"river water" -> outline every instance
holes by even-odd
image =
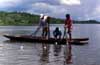
[[[65,61],[64,57],[65,45],[58,45],[48,44],[50,45],[46,44],[42,44],[26,42],[10,42],[9,39],[8,39],[2,36],[5,34],[18,35],[22,35],[26,34],[30,35],[31,34],[36,30],[37,26],[0,26],[0,65],[65,65],[64,61]],[[73,63],[71,64],[65,64],[68,65],[100,65],[100,51],[99,53],[100,49],[100,25],[98,24],[74,24],[73,27],[72,36],[75,37],[89,37],[89,39],[88,44],[82,46],[76,45],[72,45],[72,59]],[[50,32],[52,37],[52,32],[55,28],[56,27],[60,27],[60,31],[61,29],[63,33],[63,25],[61,24],[57,25],[51,25],[50,28],[51,32]],[[40,32],[36,34],[38,35],[36,36],[40,35],[41,32]],[[44,45],[44,50],[43,48]],[[46,50],[45,48],[46,46]]]

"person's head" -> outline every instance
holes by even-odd
[[[59,30],[59,27],[56,27],[56,30]]]
[[[42,14],[40,14],[40,19],[44,19],[44,15]]]
[[[66,14],[66,18],[70,18],[70,14]]]

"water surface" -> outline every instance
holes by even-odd
[[[31,43],[27,42],[28,43],[24,42],[9,42],[8,39],[2,36],[4,34],[22,35],[27,34],[32,34],[37,27],[38,26],[0,26],[0,65],[64,65],[64,60],[65,62],[64,55],[65,45],[52,45]],[[100,54],[99,49],[100,51],[100,42],[99,44],[100,36],[100,25],[98,24],[74,24],[72,34],[73,37],[89,37],[89,44],[87,44],[83,46],[78,46],[72,45],[72,57],[73,63],[69,65],[100,65],[100,61],[99,63],[100,57],[99,59]],[[55,28],[55,27],[59,26],[63,33],[63,25],[51,25],[50,29],[51,31],[51,35],[52,37],[52,32]],[[41,35],[40,31],[37,35]],[[46,49],[43,49],[43,47],[46,47]]]

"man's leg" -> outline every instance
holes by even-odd
[[[44,29],[44,28],[42,28],[42,37],[44,37],[44,32],[45,34]]]
[[[64,28],[64,30],[63,39],[66,35],[66,28]]]
[[[71,31],[72,30],[68,29],[68,32],[67,32],[69,36],[69,40],[73,39],[72,38]]]

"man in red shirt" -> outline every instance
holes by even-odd
[[[66,28],[67,30],[68,35],[69,33],[69,39],[73,38],[71,36],[72,25],[72,21],[70,15],[71,14],[66,14],[66,18],[64,24],[64,34],[63,38],[66,34]]]

